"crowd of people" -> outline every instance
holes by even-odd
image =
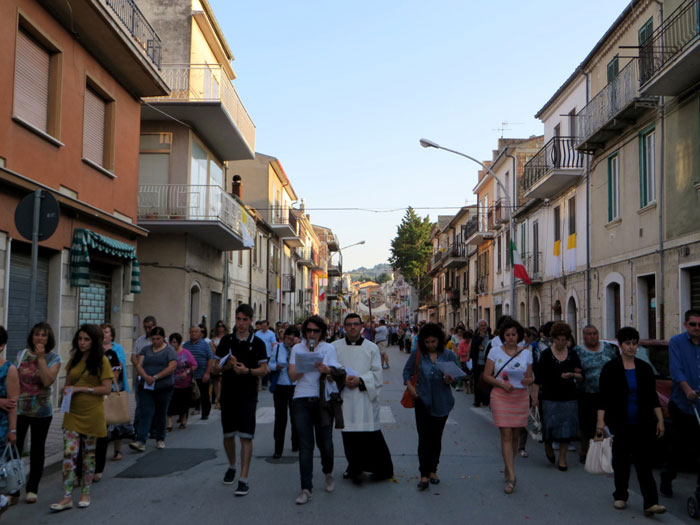
[[[436,322],[414,325],[367,323],[352,312],[341,323],[329,325],[315,314],[299,324],[278,323],[273,331],[265,320],[253,324],[253,309],[244,303],[236,309],[233,331],[220,320],[209,335],[204,325],[191,326],[187,341],[178,333],[167,334],[152,315],[143,319],[144,334],[135,341],[131,360],[136,403],[133,425],[107,425],[103,398],[115,390],[129,390],[126,356],[111,325],[82,325],[75,333],[68,363],[62,364],[51,325],[41,322],[30,330],[25,348],[12,363],[4,358],[8,332],[0,326],[0,440],[24,450],[27,433],[31,433],[25,502],[37,503],[44,464],[45,444],[53,415],[51,390],[63,365],[66,379],[62,386],[64,459],[62,465],[64,497],[49,507],[55,512],[73,508],[73,491],[80,486],[79,508],[89,507],[91,485],[101,479],[110,442],[114,443],[112,461],[123,459],[121,441],[130,438],[129,448],[138,453],[145,451],[150,438],[163,450],[168,432],[185,429],[192,413],[208,420],[213,405],[221,411],[223,446],[228,462],[223,484],[238,482],[235,496],[247,496],[259,391],[268,387],[274,400],[273,459],[283,455],[287,423],[291,421],[291,448],[299,454],[300,491],[295,503],[302,505],[313,499],[313,449],[319,448],[325,492],[335,490],[333,428],[341,430],[347,468],[342,476],[359,485],[368,473],[375,480],[392,478],[394,470],[390,452],[380,427],[378,396],[389,361],[388,346],[395,344],[408,355],[402,375],[414,411],[418,442],[419,491],[441,482],[438,473],[443,431],[458,390],[473,394],[474,407],[489,406],[500,435],[506,495],[516,490],[515,457],[528,457],[526,428],[532,417],[540,414],[545,458],[563,472],[568,470],[567,452],[578,449],[580,462],[585,462],[590,438],[613,435],[614,508],[626,508],[631,465],[636,469],[646,515],[662,514],[649,452],[666,431],[652,365],[637,356],[640,335],[632,326],[618,329],[615,345],[601,340],[596,326],[583,327],[583,343],[577,346],[570,325],[553,321],[538,328],[524,327],[507,315],[499,319],[493,333],[484,319],[472,330],[460,324],[447,332]],[[660,493],[672,497],[672,483],[688,449],[698,453],[700,426],[695,412],[700,390],[700,311],[692,310],[685,313],[685,331],[670,340],[669,354],[672,388],[669,410],[673,426],[671,455],[661,476]],[[0,513],[19,501],[19,492],[0,496]]]

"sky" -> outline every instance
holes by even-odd
[[[621,0],[503,0],[499,1],[329,0],[209,0],[235,58],[233,66],[237,76],[234,85],[256,126],[256,151],[278,157],[314,223],[332,228],[342,248],[365,239],[365,244],[343,250],[344,271],[388,261],[391,242],[407,207],[412,205],[421,216],[452,215],[463,205],[476,202],[472,190],[477,180],[478,165],[443,150],[421,148],[418,140],[423,137],[483,160],[490,159],[500,137],[526,137],[543,134],[543,125],[533,117],[588,54],[629,2]]]

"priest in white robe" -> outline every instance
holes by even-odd
[[[359,315],[352,313],[346,316],[344,323],[345,337],[334,342],[339,363],[346,368],[347,375],[345,387],[342,393],[343,402],[342,407],[344,423],[342,434],[345,453],[348,464],[344,477],[352,479],[354,483],[361,483],[363,472],[371,473],[374,480],[393,478],[393,465],[389,451],[380,428],[378,394],[383,382],[383,378],[380,353],[377,345],[361,337],[362,321]]]

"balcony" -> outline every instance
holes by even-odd
[[[160,74],[161,58],[161,42],[159,36],[139,9],[134,0],[84,0],[77,2],[62,2],[54,0],[39,0],[40,4],[69,32],[79,36],[79,43],[87,50],[137,99],[144,96],[157,96],[168,95],[168,86]]]
[[[328,277],[338,277],[342,276],[342,266],[340,263],[332,264],[329,263],[327,271],[328,275]]]
[[[451,245],[445,254],[443,265],[446,268],[458,269],[467,265],[467,245],[464,243],[456,243]]]
[[[454,309],[459,308],[461,302],[461,298],[459,290],[455,289],[454,289],[450,291],[448,295],[449,301],[451,305]]]
[[[528,252],[523,254],[522,259],[527,272],[530,279],[533,284],[541,283],[543,280],[543,271],[544,269],[542,259],[542,253],[538,251],[539,252]]]
[[[222,251],[247,249],[254,246],[255,230],[255,222],[235,199],[218,186],[172,184],[174,185],[140,185],[138,197],[138,224],[154,234],[190,234]]]
[[[142,120],[172,122],[172,117],[191,124],[199,135],[221,160],[242,160],[254,158],[255,144],[255,126],[243,105],[231,81],[222,67],[217,64],[188,64],[186,65],[163,65],[162,70],[163,76],[170,87],[171,91],[169,96],[150,98],[142,105]]]
[[[640,66],[640,90],[644,95],[677,96],[700,81],[700,21],[697,0],[686,0],[668,16],[652,35],[645,45],[640,48],[639,56]]]
[[[297,218],[290,209],[280,206],[273,206],[269,213],[269,224],[271,228],[276,235],[290,246],[297,247],[293,244],[298,243],[299,248],[302,244],[299,235],[299,227]]]
[[[482,224],[479,224],[479,216],[476,216],[469,220],[467,224],[467,231],[466,244],[471,245],[478,246],[489,240],[494,239],[494,231],[495,227],[493,219],[493,210],[489,210],[484,221],[482,216]],[[479,210],[478,213],[481,214],[483,210]]]
[[[330,252],[339,252],[339,246],[337,237],[329,230],[323,231],[317,232],[318,237],[321,242],[326,244]]]
[[[442,263],[443,261],[443,256],[442,252],[438,251],[434,252],[429,264],[428,275],[432,276],[436,275],[443,267]]]
[[[577,129],[575,147],[580,152],[595,153],[605,147],[606,143],[618,136],[638,119],[641,115],[657,106],[658,102],[657,97],[640,95],[637,61],[632,59],[619,73],[617,77],[606,85],[576,116],[576,125]]]
[[[296,280],[294,275],[290,274],[282,274],[281,285],[282,292],[291,293],[295,292],[296,286]]]
[[[583,155],[574,148],[575,137],[553,137],[524,166],[521,182],[525,198],[532,199],[539,199],[550,198],[574,184],[583,173]]]
[[[343,293],[342,286],[331,286],[326,293],[326,299],[329,301],[334,300],[338,300]]]
[[[503,224],[508,223],[508,213],[505,207],[505,199],[502,198],[497,200],[494,206],[494,225],[499,225]]]

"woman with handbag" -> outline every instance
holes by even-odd
[[[27,347],[19,353],[15,364],[19,374],[20,390],[17,408],[17,450],[23,450],[28,430],[31,434],[30,453],[30,470],[26,488],[26,502],[32,504],[37,502],[39,483],[43,473],[45,457],[45,445],[52,419],[51,387],[57,378],[61,364],[61,358],[55,349],[55,336],[49,323],[40,322],[33,326],[27,337]],[[19,491],[11,495],[11,503],[16,504],[19,499]]]
[[[168,423],[165,431],[171,431],[173,427],[172,416],[178,416],[179,429],[186,429],[189,410],[192,406],[193,396],[193,378],[194,371],[197,367],[197,362],[189,351],[182,347],[182,335],[178,333],[174,333],[169,336],[169,344],[177,352],[177,365],[174,374],[174,387],[172,397],[168,409]]]
[[[178,355],[174,348],[167,344],[165,337],[165,330],[161,327],[154,327],[150,333],[151,344],[143,348],[137,360],[137,371],[139,379],[136,395],[137,402],[135,420],[136,439],[129,443],[129,447],[138,452],[145,452],[145,444],[152,426],[156,441],[156,448],[161,449],[165,448],[165,438],[168,406],[173,392],[174,382],[173,373],[177,366]]]
[[[438,484],[440,480],[437,473],[441,450],[442,435],[448,416],[454,405],[454,398],[451,386],[455,378],[443,373],[438,364],[445,362],[455,362],[456,358],[455,354],[445,348],[445,334],[436,323],[427,323],[421,329],[418,335],[418,348],[409,356],[403,371],[403,377],[408,393],[414,400],[416,426],[418,434],[418,451],[420,480],[417,486],[420,491],[426,490],[430,484]]]
[[[612,442],[612,465],[614,472],[615,491],[613,495],[615,508],[621,510],[627,507],[629,478],[632,464],[634,464],[643,499],[644,516],[651,516],[664,513],[667,509],[658,503],[658,494],[656,484],[653,476],[650,450],[654,448],[654,440],[664,435],[664,422],[657,392],[654,372],[650,365],[636,357],[639,339],[639,332],[631,327],[622,327],[616,335],[620,348],[620,356],[606,363],[600,374],[600,401],[597,417],[597,434],[602,435],[606,424],[614,436]]]
[[[8,338],[8,331],[2,326],[0,326],[0,443],[4,449],[8,445],[15,447],[17,439],[17,402],[20,390],[19,385],[19,379],[17,370],[10,362],[5,359],[4,354]],[[10,499],[5,495],[0,493],[0,516],[10,507]]]
[[[502,345],[493,347],[488,355],[483,374],[484,381],[492,386],[490,403],[495,425],[499,428],[506,481],[504,488],[505,494],[511,494],[514,490],[516,482],[515,469],[515,455],[519,445],[519,435],[522,428],[527,426],[529,413],[529,398],[528,387],[533,383],[532,362],[532,353],[517,345],[524,338],[524,331],[521,325],[512,319],[508,319],[500,326],[499,333]]]
[[[49,506],[55,512],[72,508],[73,504],[72,494],[76,479],[78,456],[82,455],[82,490],[78,507],[83,508],[90,506],[90,490],[95,469],[97,439],[107,435],[107,430],[104,407],[104,396],[111,392],[113,375],[112,368],[104,353],[102,342],[103,335],[99,326],[84,324],[77,331],[72,342],[72,356],[66,367],[66,377],[63,392],[64,398],[69,395],[70,407],[63,420],[63,431],[64,449],[63,472],[64,496],[62,500]]]
[[[532,389],[532,402],[535,407],[541,402],[542,426],[546,457],[550,463],[555,464],[555,457],[553,447],[554,442],[560,442],[558,462],[558,469],[563,472],[568,469],[566,459],[569,442],[578,439],[579,433],[578,404],[578,391],[577,384],[583,380],[582,366],[576,353],[568,348],[568,341],[571,336],[571,329],[566,322],[556,322],[551,329],[552,346],[540,355],[536,372],[535,384]]]

